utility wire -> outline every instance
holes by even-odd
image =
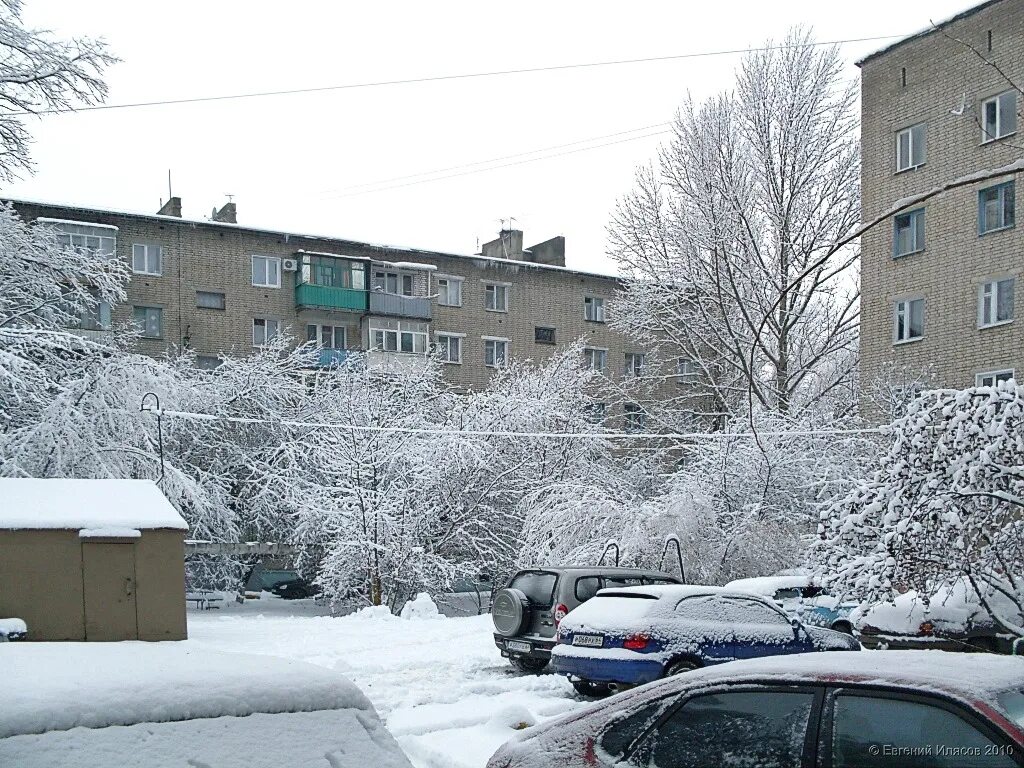
[[[766,432],[724,433],[693,432],[685,433],[594,432],[590,433],[562,432],[532,432],[422,428],[361,425],[331,422],[316,422],[284,419],[278,420],[257,418],[222,416],[181,411],[146,408],[145,410],[160,416],[197,421],[222,421],[241,424],[265,424],[279,426],[322,428],[377,433],[423,434],[462,436],[487,436],[506,437],[571,439],[707,439],[711,440],[738,437],[773,436],[787,436],[800,437],[824,435],[848,435],[884,433],[885,427],[842,430],[803,430]]]
[[[98,104],[82,106],[73,110],[52,109],[8,113],[14,116],[21,116],[138,108],[201,103],[326,92],[377,87],[472,79],[490,77],[647,63],[790,49],[794,47],[838,45],[848,43],[879,41],[905,37],[905,33],[790,45],[764,46],[649,57],[535,67],[376,81],[325,86],[183,98],[134,102],[119,104]]]

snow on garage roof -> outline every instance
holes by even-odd
[[[80,727],[90,728],[253,714],[343,709],[359,709],[375,720],[370,702],[354,684],[339,673],[302,662],[273,657],[197,649],[185,643],[62,643],[7,643],[0,657],[0,677],[4,682],[0,715],[0,738]]]
[[[187,524],[152,481],[127,479],[7,478],[0,478],[0,530],[23,529],[167,529],[188,530]]]

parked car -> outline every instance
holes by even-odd
[[[488,574],[482,573],[473,577],[465,577],[455,580],[448,591],[434,595],[434,601],[442,614],[449,617],[481,615],[490,612],[492,588],[491,578]]]
[[[1024,660],[1018,658],[956,655],[940,652],[881,651],[872,653],[810,654],[733,662],[699,670],[631,691],[525,731],[502,746],[488,762],[488,768],[575,768],[618,765],[699,768],[710,766],[756,766],[760,768],[806,768],[825,765],[835,768],[1005,768],[1024,765]]]
[[[808,627],[788,615],[767,598],[717,587],[681,585],[603,589],[595,598],[571,612],[561,622],[552,659],[555,672],[567,675],[579,693],[596,695],[674,675],[701,667],[744,658],[823,651],[858,651],[861,645],[849,635],[818,627]]]
[[[589,600],[603,588],[636,585],[679,584],[679,579],[661,571],[614,567],[557,567],[518,571],[507,586],[495,594],[491,607],[491,616],[495,628],[494,641],[503,656],[522,672],[541,672],[550,660],[558,625],[569,612]]]
[[[971,652],[1012,653],[1013,637],[1002,630],[982,604],[975,591],[965,579],[940,585],[927,601],[915,591],[909,591],[888,602],[865,606],[852,615],[864,647],[898,649],[936,649]],[[999,615],[1017,625],[1024,623],[1019,608],[999,592],[995,592],[987,598]]]
[[[296,578],[278,582],[269,589],[270,592],[284,599],[302,599],[314,597],[322,590],[315,585],[311,584],[301,577],[296,576]]]
[[[107,768],[182,768],[187,765],[221,768],[306,768],[310,766],[411,768],[408,761],[364,694],[349,680],[334,670],[274,657],[209,651],[186,643],[135,643],[16,643],[5,646],[0,656],[0,678],[3,682],[0,711],[0,766],[39,768],[58,766],[93,766]]]
[[[805,624],[828,628],[849,634],[853,632],[850,614],[859,604],[855,602],[842,601],[827,592],[814,577],[808,574],[792,574],[741,579],[726,583],[725,588],[760,595],[774,600],[788,615],[797,617]]]
[[[0,618],[0,643],[16,641],[26,639],[28,632],[27,624],[20,618]]]

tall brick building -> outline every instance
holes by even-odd
[[[901,213],[862,237],[861,381],[867,385],[891,364],[909,375],[931,370],[940,385],[961,388],[1024,375],[1024,301],[1015,300],[1016,283],[1024,271],[1024,231],[1016,226],[1018,174],[1011,174],[958,188]],[[933,28],[893,44],[858,61],[862,75],[862,178],[863,220],[870,221],[902,199],[966,175],[1003,166],[1024,157],[1024,121],[1021,116],[1024,81],[1024,0],[990,0],[963,12]]]
[[[558,237],[525,249],[520,230],[504,230],[477,255],[459,255],[260,229],[236,224],[234,203],[227,204],[208,221],[182,219],[180,199],[174,198],[152,215],[14,200],[9,201],[24,218],[52,223],[70,244],[109,253],[128,262],[132,270],[127,302],[83,319],[83,333],[106,334],[133,320],[142,331],[141,351],[157,356],[185,347],[197,352],[199,365],[215,366],[222,354],[247,355],[278,333],[321,343],[320,364],[333,365],[357,350],[365,353],[367,364],[418,365],[432,348],[441,354],[449,381],[466,391],[484,387],[495,369],[513,358],[542,359],[582,336],[587,346],[583,361],[614,379],[642,372],[645,351],[632,346],[606,323],[609,302],[617,288],[616,278],[565,267],[565,238]]]

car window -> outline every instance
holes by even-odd
[[[998,697],[998,701],[1002,709],[1010,718],[1020,726],[1024,726],[1024,691],[1013,690],[1002,693]]]
[[[774,608],[759,601],[744,599],[734,599],[736,604],[733,608],[735,620],[740,623],[749,623],[783,625],[787,625],[791,622],[787,616]]]
[[[756,766],[760,768],[792,768],[801,764],[814,696],[813,691],[750,691],[704,695],[693,698],[673,713],[638,745],[628,760],[631,765],[647,768],[706,768],[710,766]]]
[[[672,697],[649,702],[609,724],[607,728],[598,740],[599,747],[607,755],[613,758],[617,758],[624,754],[628,747],[649,729],[665,710],[669,706],[676,700]]]
[[[1017,764],[986,736],[959,716],[945,709],[922,702],[889,698],[839,694],[835,700],[833,722],[832,768],[1004,768]]]
[[[677,581],[663,578],[649,577],[644,577],[642,580],[644,585],[675,585],[679,583]]]
[[[815,585],[804,587],[802,596],[806,599],[814,598],[825,594],[824,590],[820,587]]]
[[[642,585],[642,579],[638,577],[603,577],[603,588],[619,588]]]
[[[523,592],[532,604],[546,606],[552,604],[555,584],[557,580],[557,574],[549,572],[532,571],[521,573],[515,576],[510,586]]]
[[[787,600],[796,599],[801,597],[801,590],[798,588],[783,588],[775,591],[774,596],[774,600]]]
[[[595,596],[597,592],[601,587],[599,577],[593,576],[577,578],[575,589],[575,598],[581,602],[585,602]]]

